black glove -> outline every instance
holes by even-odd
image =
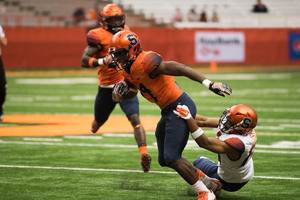
[[[224,93],[228,95],[230,95],[232,92],[232,90],[227,84],[218,82],[211,82],[209,85],[209,90],[210,90],[219,95],[225,97]]]

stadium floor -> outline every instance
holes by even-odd
[[[9,125],[6,127],[1,127],[0,136],[52,136],[75,135],[82,135],[93,134],[90,130],[90,126],[93,119],[93,115],[5,115],[3,123],[7,123]],[[99,129],[97,133],[117,133],[132,132],[132,128],[129,122],[125,116],[110,116],[107,122]],[[146,131],[154,131],[156,127],[159,117],[141,117],[142,123]],[[9,126],[10,123],[13,126]]]

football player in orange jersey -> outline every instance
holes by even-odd
[[[182,153],[187,143],[189,137],[189,133],[187,123],[172,112],[179,105],[188,105],[191,114],[194,118],[196,114],[196,106],[190,97],[182,91],[175,81],[175,76],[185,76],[193,80],[202,84],[212,91],[221,96],[230,95],[232,91],[230,87],[224,83],[211,82],[203,75],[193,69],[175,61],[164,61],[160,55],[152,51],[143,51],[140,39],[134,32],[128,31],[121,31],[114,35],[110,43],[109,53],[111,54],[117,71],[124,76],[125,80],[130,82],[136,86],[147,100],[156,104],[161,108],[161,118],[157,125],[155,133],[157,141],[158,151],[158,161],[161,166],[167,166],[176,170],[179,175],[199,193],[198,199],[207,199],[211,200],[215,199],[214,193],[207,188],[199,178],[195,172],[192,164],[182,157]],[[114,94],[122,93],[122,90],[116,93]]]
[[[240,189],[252,179],[254,175],[254,168],[252,156],[256,143],[257,138],[254,129],[257,123],[257,113],[250,107],[245,105],[239,104],[230,107],[226,109],[221,116],[218,124],[215,124],[215,118],[207,118],[206,123],[210,123],[211,127],[214,126],[218,127],[217,134],[217,138],[207,138],[203,131],[192,117],[187,106],[183,105],[178,105],[174,113],[187,121],[191,134],[199,146],[212,152],[218,154],[219,163],[217,164],[205,157],[199,156],[193,163],[195,167],[195,171],[206,186],[214,192],[218,192],[222,189],[229,191],[236,191]]]
[[[87,41],[88,45],[84,51],[81,61],[82,68],[98,68],[98,92],[95,100],[94,111],[94,119],[92,123],[91,130],[94,134],[105,123],[116,105],[116,102],[112,102],[112,87],[118,82],[124,78],[112,68],[110,63],[111,57],[108,53],[109,43],[113,35],[114,34],[122,30],[129,30],[129,27],[125,23],[125,17],[121,8],[114,4],[107,4],[102,10],[99,15],[101,27],[90,30],[87,34]],[[137,143],[140,154],[140,161],[144,172],[148,172],[150,170],[151,158],[147,151],[146,138],[145,132],[139,117],[139,103],[137,97],[134,98],[120,103],[119,104],[121,108],[127,117],[134,129],[134,136]]]

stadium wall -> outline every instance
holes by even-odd
[[[225,29],[186,29],[164,28],[133,28],[132,30],[136,32],[142,41],[144,50],[152,50],[161,54],[165,60],[172,60],[184,63],[190,65],[204,64],[208,62],[200,62],[195,60],[195,33],[199,31],[218,32],[242,32],[245,38],[244,49],[245,54],[243,61],[234,63],[235,64],[277,65],[282,64],[286,65],[295,64],[300,64],[300,59],[290,60],[289,55],[289,33],[300,33],[300,28],[295,29],[281,28],[267,28]],[[4,27],[8,40],[8,45],[2,48],[2,55],[6,69],[59,68],[80,68],[80,62],[83,51],[86,46],[86,28],[73,28],[31,27]],[[228,64],[229,62],[218,62]]]

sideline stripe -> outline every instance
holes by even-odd
[[[14,165],[0,165],[1,168],[18,168],[37,169],[45,169],[64,170],[71,170],[84,171],[88,171],[113,172],[119,172],[140,173],[144,173],[143,171],[137,170],[131,170],[113,169],[102,169],[84,168],[76,168],[60,167],[42,166],[32,166]],[[277,177],[259,176],[254,176],[254,178],[271,179],[275,179],[294,180],[300,180],[300,178],[288,177]],[[177,174],[177,172],[156,171],[155,171],[151,171],[146,173],[165,174]]]

